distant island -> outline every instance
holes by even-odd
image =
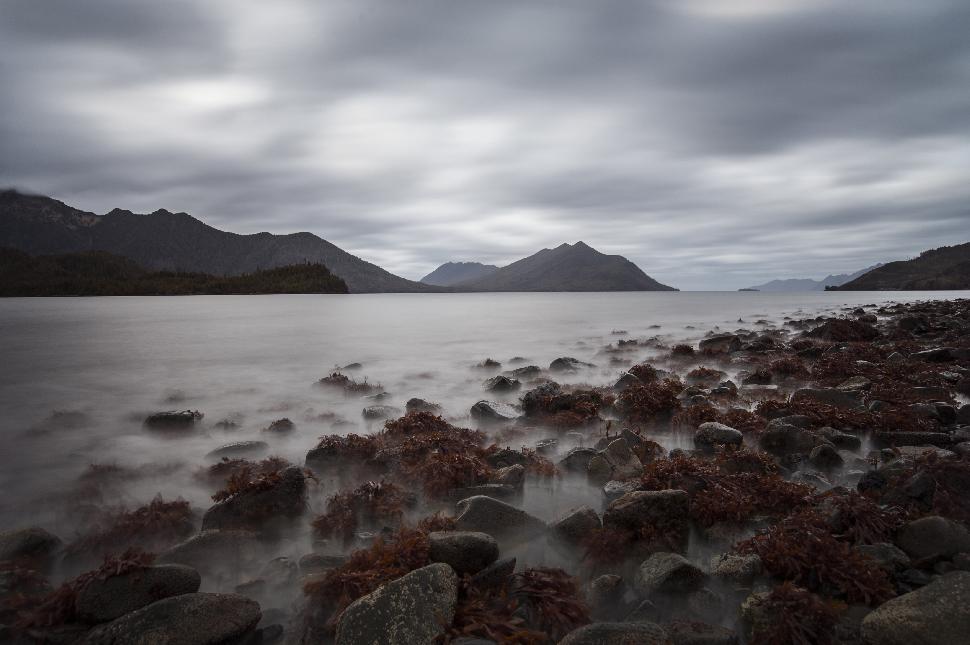
[[[854,290],[955,290],[970,289],[970,242],[958,245],[942,247],[925,251],[916,258],[908,260],[892,262],[873,270],[858,278],[829,290],[849,291]]]
[[[442,286],[452,286],[467,281],[481,278],[498,270],[499,266],[483,264],[476,262],[446,262],[427,275],[421,278],[421,282],[429,285]]]
[[[877,264],[850,274],[831,274],[819,280],[810,278],[777,279],[761,284],[738,290],[742,291],[792,292],[823,291],[830,287],[839,286],[856,279],[883,265]]]
[[[348,294],[347,284],[320,264],[302,264],[263,270],[236,276],[216,276],[196,272],[150,271],[125,258],[101,251],[91,251],[67,254],[31,256],[19,250],[0,248],[0,297],[52,296],[99,296],[277,294]]]

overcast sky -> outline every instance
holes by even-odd
[[[185,211],[217,227],[242,233],[311,231],[391,271],[415,280],[448,259],[503,264],[543,248],[581,239],[604,252],[625,255],[661,282],[686,289],[732,289],[778,277],[819,277],[914,255],[923,249],[970,240],[970,3],[966,0],[677,0],[645,2],[596,0],[400,0],[262,1],[0,0],[0,184],[47,194],[86,210]]]

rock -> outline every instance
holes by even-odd
[[[743,586],[749,585],[761,574],[763,567],[760,557],[755,554],[743,555],[730,553],[712,557],[710,567],[712,576]]]
[[[491,401],[483,400],[476,403],[471,407],[470,412],[471,416],[479,421],[488,422],[500,422],[513,421],[519,417],[519,412],[512,405]]]
[[[155,602],[169,597],[197,592],[201,584],[201,575],[194,569],[185,565],[170,564],[152,566],[105,578],[96,578],[83,587],[78,593],[75,603],[77,613],[84,622],[93,623],[101,623],[110,621]]]
[[[320,573],[343,565],[347,560],[346,556],[338,555],[327,555],[316,553],[309,553],[300,557],[297,564],[301,574]]]
[[[419,412],[440,413],[441,409],[441,406],[435,403],[429,402],[420,398],[410,398],[405,405],[406,412]]]
[[[430,558],[432,562],[440,562],[448,564],[460,575],[477,573],[497,560],[499,553],[498,543],[492,536],[482,532],[460,531],[437,531],[429,534]]]
[[[550,362],[549,371],[570,372],[576,371],[581,368],[592,367],[596,367],[592,364],[583,362],[571,357],[561,357]]]
[[[522,489],[506,484],[492,483],[484,484],[459,488],[448,491],[446,499],[450,501],[457,502],[475,496],[484,496],[499,500],[504,500],[516,498],[520,495]]]
[[[362,409],[362,417],[367,420],[381,420],[399,416],[401,411],[399,409],[392,406],[384,405],[370,405]]]
[[[498,469],[514,465],[520,465],[527,466],[529,463],[529,458],[522,452],[508,448],[503,448],[485,456],[485,460],[493,469]]]
[[[846,392],[858,392],[870,389],[872,385],[871,380],[863,376],[857,376],[846,379],[837,386],[837,389]]]
[[[169,411],[159,412],[149,415],[144,421],[144,427],[155,430],[183,430],[192,429],[197,421],[201,420],[204,415],[198,411],[187,410],[183,411]]]
[[[827,444],[823,444],[817,446],[811,450],[809,457],[809,462],[816,468],[823,471],[828,471],[843,467],[844,461],[834,446]]]
[[[601,527],[601,521],[596,511],[588,506],[572,510],[562,518],[553,523],[550,527],[552,534],[567,544],[578,545],[595,530]]]
[[[415,570],[402,577],[382,585],[375,591],[353,602],[339,617],[336,630],[335,645],[432,645],[453,620],[458,592],[458,577],[448,564],[436,563]]]
[[[531,539],[545,532],[546,524],[541,520],[507,503],[481,495],[477,495],[460,501],[456,507],[456,529],[464,531],[475,531],[489,534],[501,543],[513,544]]]
[[[501,468],[495,471],[491,478],[490,483],[510,486],[514,488],[521,488],[524,483],[526,471],[524,466],[520,464],[516,464]]]
[[[873,560],[882,568],[891,572],[908,568],[911,562],[910,558],[900,549],[894,545],[889,543],[880,543],[876,544],[862,544],[854,546],[853,549],[860,554]]]
[[[244,490],[210,507],[203,517],[202,531],[239,529],[259,531],[272,531],[274,527],[266,523],[297,518],[305,512],[307,491],[304,471],[300,467],[291,466],[279,472],[277,478],[267,485]]]
[[[155,645],[161,644],[212,645],[235,642],[253,631],[261,619],[261,611],[258,603],[240,595],[215,593],[189,593],[163,599],[124,615],[111,622],[93,629],[82,641],[85,645]]]
[[[50,569],[57,554],[63,546],[62,541],[56,536],[42,528],[36,527],[0,532],[0,562],[10,561],[25,566],[43,571]]]
[[[587,474],[592,481],[602,483],[611,480],[618,480],[629,479],[641,475],[643,471],[642,464],[625,439],[619,437],[611,442],[606,448],[590,460],[587,469]]]
[[[538,366],[532,365],[512,369],[510,374],[515,378],[523,380],[532,380],[538,378],[542,373],[542,369]]]
[[[874,438],[879,446],[889,447],[904,446],[924,446],[929,445],[947,448],[952,444],[952,438],[948,433],[916,431],[901,431],[897,432],[887,431],[877,431]]]
[[[606,483],[602,489],[604,501],[604,505],[608,506],[612,502],[622,497],[628,493],[638,490],[640,482],[635,480],[623,481],[612,480]]]
[[[699,348],[702,352],[705,351],[717,353],[728,353],[738,351],[742,348],[742,340],[739,336],[731,334],[719,334],[703,339],[699,343]]]
[[[668,549],[674,548],[682,552],[686,551],[689,534],[689,497],[687,492],[682,490],[664,490],[660,491],[633,491],[610,503],[602,518],[604,527],[633,531],[648,530],[658,525],[664,526],[667,530],[664,541]]]
[[[763,450],[778,456],[785,456],[795,454],[807,454],[817,445],[825,440],[811,431],[781,424],[769,425],[768,429],[759,437],[759,447]]]
[[[692,564],[680,554],[667,552],[659,552],[652,555],[639,566],[634,581],[634,586],[640,595],[648,598],[657,593],[680,593],[694,591],[701,588],[706,577],[703,571]]]
[[[514,572],[516,564],[516,557],[500,559],[481,571],[472,576],[469,582],[470,585],[480,589],[491,589],[503,587]]]
[[[267,427],[263,429],[263,432],[275,434],[286,434],[293,431],[296,427],[294,423],[288,418],[282,418],[276,420],[271,423]]]
[[[912,353],[910,356],[911,359],[929,362],[947,362],[955,360],[955,349],[948,347],[942,347],[938,348],[934,348]]]
[[[910,522],[899,529],[896,539],[896,544],[912,558],[918,560],[932,556],[941,556],[945,558],[950,558],[958,553],[970,552],[970,532],[961,523],[938,516],[928,516]]]
[[[521,388],[521,383],[518,379],[513,379],[503,375],[498,375],[485,381],[483,385],[484,389],[491,392],[499,392],[499,393],[516,391]]]
[[[646,622],[600,622],[589,624],[572,631],[559,641],[559,645],[669,645],[670,641],[666,632],[662,627],[654,623]]]
[[[818,431],[825,439],[838,449],[843,450],[857,451],[861,448],[862,442],[859,436],[841,432],[831,428],[822,428]]]
[[[204,456],[208,459],[220,460],[224,458],[242,458],[263,455],[269,448],[268,443],[261,441],[241,441],[239,442],[229,443],[209,452]]]
[[[548,438],[546,439],[542,439],[536,442],[535,449],[538,454],[549,457],[550,456],[554,456],[558,451],[559,440],[554,438]]]
[[[970,642],[970,572],[956,571],[942,576],[924,587],[897,597],[881,605],[863,619],[861,631],[863,641],[868,645],[897,645],[934,644],[945,645]]]
[[[198,534],[160,554],[156,560],[157,565],[169,563],[186,565],[204,573],[215,571],[236,571],[250,567],[257,558],[260,550],[260,545],[256,533],[236,530],[222,531],[211,530]]]
[[[501,363],[490,358],[486,358],[486,359],[476,365],[477,368],[484,369],[498,369],[501,367]]]
[[[679,620],[667,622],[662,625],[668,634],[670,645],[736,645],[738,641],[736,633],[725,627],[692,621]]]
[[[700,425],[694,436],[694,443],[695,447],[701,450],[711,451],[718,446],[741,446],[743,442],[743,436],[741,432],[724,424],[716,422],[705,422]]]
[[[838,408],[851,409],[861,407],[861,402],[857,394],[848,392],[834,388],[803,388],[798,390],[792,395],[792,403],[815,402],[833,406]]]
[[[605,574],[597,577],[590,582],[587,597],[592,616],[607,619],[621,617],[626,607],[624,596],[626,592],[626,586],[621,576],[614,574]]]
[[[623,391],[632,386],[640,383],[640,379],[630,372],[623,372],[611,388],[617,391]]]

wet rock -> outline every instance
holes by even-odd
[[[491,479],[490,483],[510,486],[514,488],[521,488],[524,483],[526,471],[524,466],[520,464],[516,464],[496,470]]]
[[[611,388],[617,391],[622,391],[632,386],[640,383],[640,379],[635,376],[635,375],[628,372],[623,372]]]
[[[639,531],[645,529],[649,530],[659,524],[666,529],[664,540],[668,547],[682,552],[686,550],[689,533],[689,496],[685,490],[663,490],[661,491],[634,491],[624,495],[610,504],[603,515],[603,526],[624,530]]]
[[[478,368],[485,369],[498,369],[501,367],[501,363],[491,358],[487,358],[475,366]]]
[[[698,590],[703,586],[706,576],[702,570],[692,564],[680,554],[668,552],[659,552],[652,555],[639,566],[634,581],[634,587],[641,596],[648,597],[658,593],[682,593]]]
[[[592,364],[583,362],[571,357],[561,357],[554,360],[550,363],[549,370],[556,372],[574,372],[581,368],[596,367]]]
[[[693,621],[681,620],[670,621],[662,625],[668,634],[670,645],[736,645],[738,641],[736,633],[729,629],[721,626]]]
[[[453,620],[458,592],[458,577],[448,564],[436,563],[418,569],[381,586],[373,592],[353,602],[341,615],[337,624],[335,645],[432,645]]]
[[[955,360],[955,349],[948,347],[939,347],[915,352],[910,355],[911,359],[929,362],[947,362]]]
[[[205,593],[188,593],[160,600],[92,630],[83,640],[84,645],[147,645],[184,643],[189,644],[217,644],[235,642],[253,631],[261,618],[261,611],[258,603],[237,594]]]
[[[896,571],[903,570],[909,567],[911,562],[910,558],[900,549],[894,545],[889,543],[880,543],[876,544],[863,544],[854,546],[853,549],[857,552],[875,561],[880,567],[889,571]]]
[[[559,641],[559,645],[669,645],[670,641],[666,632],[661,626],[650,622],[598,622],[581,627],[571,632]]]
[[[512,377],[522,380],[532,380],[537,378],[542,375],[542,370],[539,366],[533,365],[525,366],[514,369],[509,372]]]
[[[546,524],[541,520],[509,504],[489,497],[478,495],[458,502],[456,509],[456,528],[463,531],[475,531],[490,534],[501,543],[513,544],[531,539],[545,532]]]
[[[638,490],[640,485],[639,481],[634,480],[622,481],[613,480],[606,483],[602,489],[604,501],[607,506],[614,501],[622,497],[628,493]]]
[[[704,351],[718,353],[727,353],[739,351],[742,346],[742,340],[739,336],[731,334],[719,334],[703,339],[699,343],[699,350]]]
[[[460,531],[438,531],[429,534],[430,558],[432,562],[440,562],[448,564],[460,575],[477,573],[496,561],[499,555],[499,549],[498,544],[492,536],[482,532]]]
[[[592,481],[602,483],[611,480],[621,480],[636,477],[642,474],[643,468],[642,464],[625,439],[617,438],[610,443],[606,448],[590,460],[587,469],[587,474]]]
[[[427,412],[436,414],[441,412],[441,406],[435,403],[430,402],[420,398],[410,398],[405,405],[406,412]]]
[[[563,517],[551,524],[550,528],[553,535],[568,544],[578,545],[595,530],[601,527],[601,522],[597,512],[588,506],[572,510]]]
[[[694,435],[694,446],[700,450],[711,451],[719,446],[741,446],[743,442],[743,436],[741,432],[731,427],[721,423],[715,422],[705,422],[700,425]]]
[[[490,422],[502,422],[513,421],[519,417],[519,413],[517,409],[511,405],[492,401],[483,400],[476,403],[471,407],[470,412],[471,416],[479,421]]]
[[[863,376],[857,376],[846,379],[837,386],[837,389],[847,392],[859,392],[870,389],[872,385],[871,380]]]
[[[370,405],[362,409],[362,417],[367,420],[381,420],[399,416],[401,411],[399,409],[392,406],[384,405]]]
[[[84,622],[93,623],[101,623],[111,621],[133,611],[165,598],[197,592],[201,584],[201,576],[195,569],[182,565],[171,564],[152,566],[105,578],[96,578],[83,587],[78,594],[75,603],[77,613]]]
[[[590,582],[587,598],[592,616],[602,619],[615,619],[622,616],[626,609],[624,598],[627,588],[621,576],[613,574],[606,574],[597,577]]]
[[[516,564],[516,558],[512,557],[498,560],[470,578],[469,584],[479,589],[491,589],[503,587],[514,572]]]
[[[773,425],[769,424],[768,428],[759,439],[759,447],[768,452],[780,456],[784,456],[796,454],[807,454],[817,445],[825,440],[811,431],[788,425],[779,424]]]
[[[823,471],[828,471],[837,469],[843,467],[844,461],[834,446],[827,444],[822,444],[813,448],[809,456],[809,462],[816,468]]]
[[[166,431],[191,429],[195,426],[196,422],[202,419],[204,415],[200,411],[187,410],[182,411],[166,411],[154,413],[148,416],[144,421],[144,426],[149,429]]]
[[[35,527],[0,532],[0,562],[10,561],[25,566],[43,571],[50,569],[63,545],[62,541],[56,536],[42,528]]]
[[[857,394],[845,391],[835,388],[803,388],[798,390],[792,395],[792,403],[813,402],[820,403],[846,409],[851,409],[861,407],[861,402]]]
[[[457,502],[471,497],[480,496],[484,496],[499,500],[504,500],[516,498],[520,495],[522,489],[505,484],[489,483],[480,485],[459,488],[450,490],[446,496],[449,501]]]
[[[869,645],[953,644],[970,642],[970,572],[959,571],[945,574],[924,587],[888,601],[863,618],[861,631],[864,642]]]
[[[528,466],[529,462],[529,458],[522,452],[508,448],[503,448],[485,456],[485,460],[492,468],[498,469],[514,465]]]
[[[964,526],[958,522],[938,516],[928,516],[910,522],[899,529],[896,539],[896,544],[911,557],[917,560],[934,556],[949,558],[959,553],[970,552],[970,531]]]
[[[751,584],[757,576],[761,574],[763,567],[760,557],[755,554],[743,555],[730,553],[712,557],[710,567],[711,575],[738,585],[746,586]]]
[[[500,393],[516,391],[521,388],[521,383],[518,379],[513,379],[503,375],[498,375],[485,381],[483,385],[484,389],[490,392],[496,392]]]
[[[592,448],[578,447],[570,450],[558,463],[559,468],[571,472],[580,472],[585,473],[592,458],[596,456],[599,452]]]
[[[843,450],[857,451],[861,448],[862,442],[859,436],[838,431],[831,428],[821,428],[819,432],[825,440],[829,442],[838,449]]]
[[[231,530],[229,531],[205,531],[161,553],[155,561],[159,564],[183,564],[205,573],[223,570],[237,571],[251,566],[256,559],[260,550],[260,546],[257,535],[253,532]]]
[[[259,456],[266,453],[269,448],[268,444],[262,441],[241,441],[227,444],[209,452],[205,456],[207,459],[240,458]]]
[[[203,517],[202,530],[219,530],[240,529],[263,531],[274,528],[266,523],[300,517],[305,512],[307,491],[304,471],[297,467],[289,467],[279,472],[279,477],[265,485],[244,490],[210,507]]]
[[[282,418],[276,420],[271,423],[267,427],[263,429],[263,432],[274,434],[286,434],[295,430],[296,426],[289,418]]]

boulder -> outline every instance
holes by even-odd
[[[214,593],[189,593],[163,599],[124,615],[111,622],[93,629],[81,642],[85,645],[150,645],[167,644],[216,645],[238,641],[253,632],[261,617],[259,604],[241,595]]]
[[[709,451],[719,446],[741,446],[743,442],[743,436],[741,432],[724,424],[716,422],[705,422],[700,425],[694,436],[694,443],[695,447],[701,450]]]
[[[362,409],[362,417],[367,420],[382,420],[394,417],[399,416],[401,411],[399,409],[392,406],[384,405],[370,405]]]
[[[515,391],[521,388],[521,381],[503,375],[499,375],[486,380],[483,385],[484,389],[488,391],[502,393]]]
[[[755,554],[743,555],[730,553],[712,557],[710,567],[711,575],[738,585],[746,586],[751,584],[757,576],[761,574],[763,567],[760,557]]]
[[[9,561],[14,562],[44,571],[48,570],[52,565],[57,554],[63,546],[62,541],[56,536],[42,528],[36,527],[0,532],[0,562]]]
[[[770,424],[768,428],[759,439],[759,447],[767,452],[780,456],[795,454],[808,454],[815,446],[825,441],[821,436],[811,431],[793,426],[781,424]]]
[[[896,539],[896,544],[912,558],[917,560],[933,556],[941,556],[945,558],[950,558],[959,553],[970,552],[970,531],[964,526],[958,522],[938,516],[928,516],[910,522],[899,529]]]
[[[809,463],[816,468],[823,471],[828,471],[840,468],[844,465],[844,461],[835,447],[829,444],[822,444],[813,448],[809,455]]]
[[[463,531],[473,531],[486,533],[492,536],[501,543],[513,544],[531,539],[546,532],[546,523],[524,511],[504,502],[485,496],[477,495],[460,501],[456,506],[456,529]]]
[[[595,510],[588,506],[572,510],[563,517],[552,524],[550,528],[553,535],[562,541],[568,544],[578,545],[595,530],[601,527],[601,521]]]
[[[663,626],[668,635],[671,645],[736,645],[738,642],[737,633],[725,627],[692,621],[682,620],[676,620],[669,622],[665,622]]]
[[[437,531],[429,534],[430,558],[432,562],[440,562],[448,564],[460,575],[477,573],[496,561],[499,555],[499,548],[495,538],[485,533],[468,531]]]
[[[520,488],[524,485],[526,470],[522,464],[516,464],[504,467],[499,469],[494,472],[491,478],[490,483],[510,486],[514,488]]]
[[[252,566],[260,553],[260,544],[257,536],[254,532],[231,530],[224,531],[216,530],[202,532],[160,554],[156,560],[156,564],[183,564],[205,573],[216,571],[235,571]]]
[[[469,581],[469,585],[481,589],[491,589],[503,587],[507,583],[510,576],[513,575],[516,565],[516,557],[499,559],[481,571],[472,576]]]
[[[470,412],[471,416],[477,420],[484,422],[502,422],[513,421],[519,417],[519,413],[517,409],[511,405],[492,401],[483,400],[476,403],[471,407]]]
[[[512,369],[510,373],[514,378],[525,380],[532,380],[538,378],[542,373],[542,369],[538,366],[532,365]]]
[[[691,563],[680,554],[668,552],[659,552],[652,555],[639,566],[633,583],[635,588],[641,596],[648,598],[657,593],[684,593],[698,590],[703,586],[706,576],[703,571]]]
[[[241,441],[239,442],[229,443],[211,451],[204,456],[208,459],[220,460],[224,458],[243,458],[256,456],[260,456],[268,451],[269,447],[267,443],[262,441]]]
[[[838,408],[851,409],[857,408],[861,406],[861,401],[857,393],[853,392],[849,392],[836,388],[803,388],[798,390],[792,395],[792,403],[813,402],[833,406]]]
[[[441,412],[441,406],[435,403],[430,402],[420,398],[410,398],[405,405],[406,412],[427,412],[437,414]]]
[[[865,645],[945,645],[970,642],[970,572],[956,571],[942,576],[920,589],[904,594],[886,602],[867,615],[862,621],[861,634]]]
[[[572,631],[559,641],[559,645],[669,645],[670,641],[666,632],[661,626],[650,622],[600,622],[589,624]]]
[[[605,574],[599,576],[591,581],[586,595],[592,616],[598,618],[607,620],[621,618],[626,609],[627,604],[624,600],[627,588],[621,576],[614,574]]]
[[[337,623],[335,645],[433,645],[453,620],[458,594],[458,577],[448,564],[436,563],[415,570],[402,577],[387,583],[348,606],[340,616]]]
[[[673,548],[683,553],[686,549],[689,535],[689,496],[685,490],[664,490],[660,491],[632,491],[609,504],[603,516],[604,527],[637,532],[643,529],[649,530],[659,525],[666,529],[664,537],[661,541],[666,545],[666,550]]]
[[[701,340],[699,343],[699,350],[716,353],[728,353],[738,351],[742,348],[742,340],[739,336],[732,334],[718,334]]]
[[[561,357],[551,361],[549,368],[550,371],[566,372],[572,372],[581,368],[592,367],[596,367],[592,364],[583,362],[571,357]]]
[[[203,418],[203,414],[198,411],[187,410],[183,411],[166,411],[154,413],[148,416],[144,421],[144,426],[149,429],[166,431],[173,430],[185,430],[192,429],[195,425],[195,423]]]
[[[587,467],[587,474],[592,481],[602,483],[611,480],[619,480],[628,479],[640,476],[643,471],[642,463],[624,438],[616,438],[604,450],[591,459]]]
[[[279,472],[277,477],[267,478],[266,485],[245,489],[209,508],[203,517],[202,530],[228,530],[237,529],[259,531],[271,531],[274,527],[266,524],[276,521],[293,519],[302,515],[306,507],[307,489],[304,472],[300,467],[291,466]]]
[[[878,543],[876,544],[862,544],[854,546],[853,550],[862,555],[869,558],[874,561],[882,568],[891,572],[904,570],[910,566],[911,560],[903,551],[894,545],[889,543]]]
[[[635,480],[621,481],[613,480],[606,483],[602,489],[604,504],[606,506],[627,494],[638,490],[640,485],[639,481]]]
[[[129,571],[120,575],[94,579],[84,586],[78,593],[75,604],[78,615],[84,622],[93,623],[108,622],[160,600],[170,597],[197,592],[201,584],[201,575],[194,569],[185,565],[169,564],[148,567]]]
[[[640,383],[640,378],[629,372],[623,372],[615,382],[612,387],[615,391],[623,391],[632,386]]]
[[[565,471],[586,473],[590,462],[598,453],[594,448],[578,447],[569,450],[565,456],[559,461],[558,466]]]

